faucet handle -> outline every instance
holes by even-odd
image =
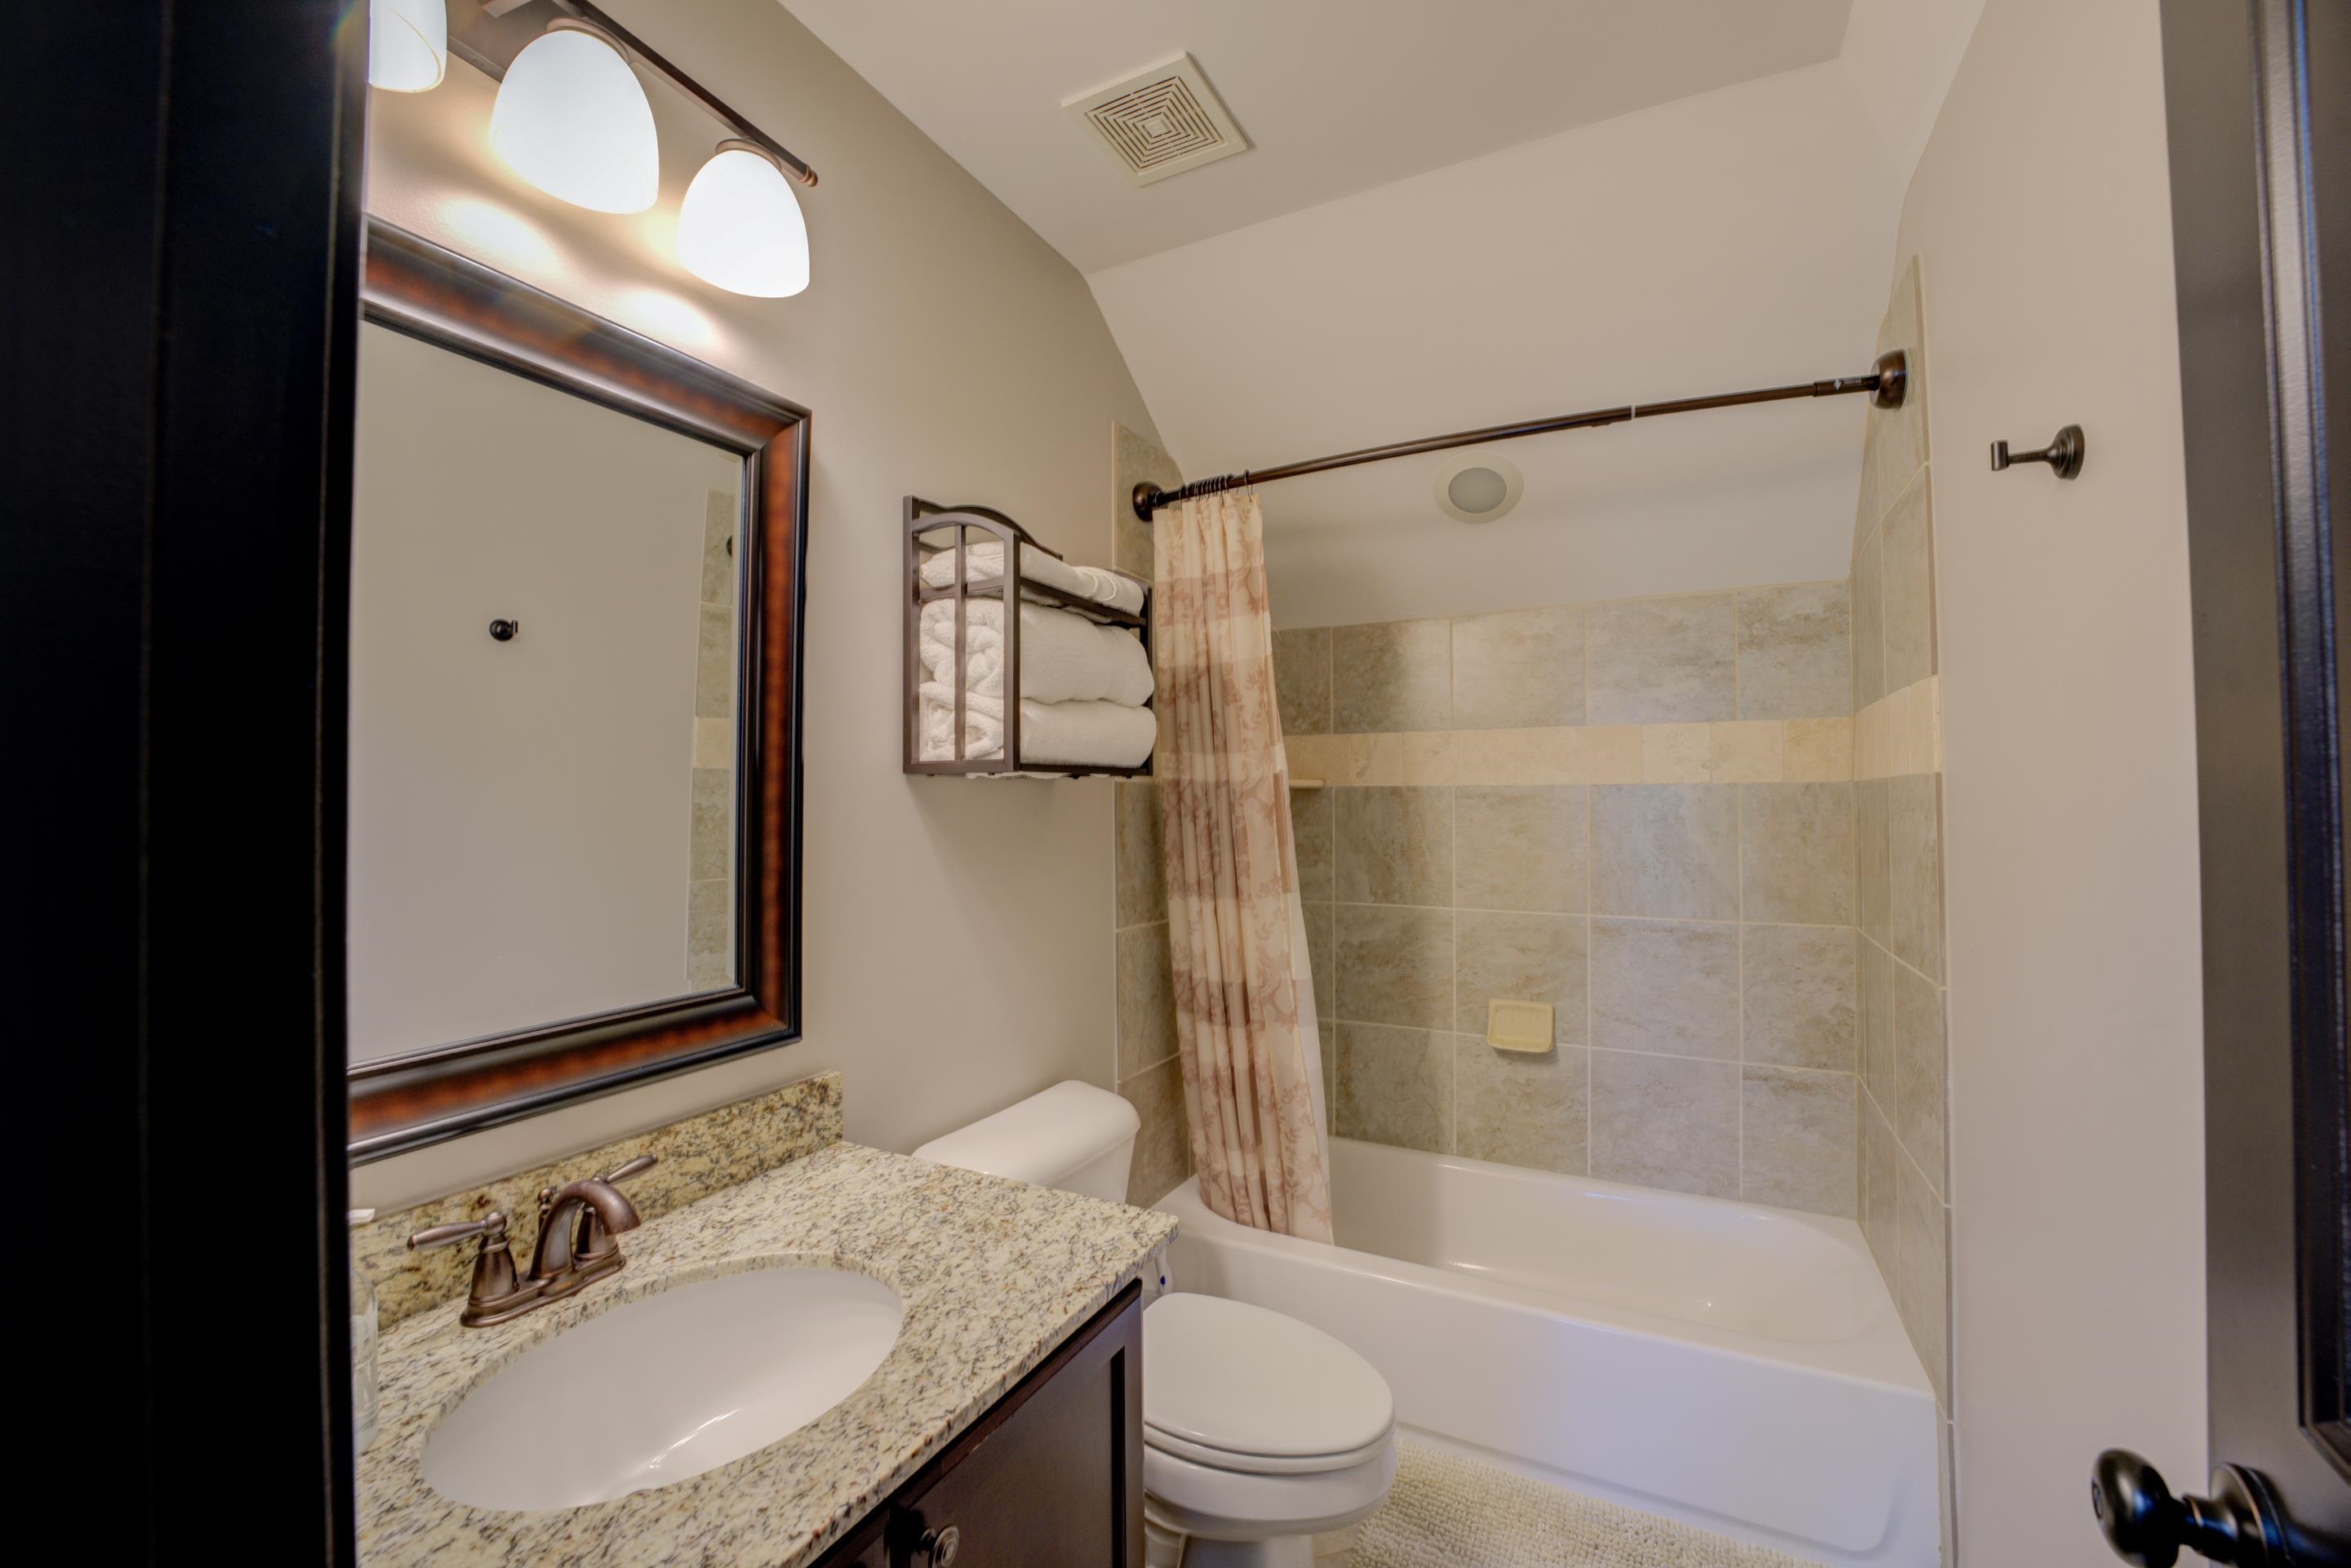
[[[460,1324],[473,1327],[515,1316],[538,1294],[536,1286],[524,1286],[518,1279],[507,1243],[506,1213],[494,1209],[479,1219],[433,1227],[412,1234],[406,1242],[409,1249],[423,1249],[447,1245],[475,1236],[483,1239],[476,1256],[466,1305],[459,1317]]]
[[[477,1236],[486,1237],[485,1250],[491,1245],[504,1241],[507,1219],[503,1211],[494,1210],[480,1219],[441,1225],[420,1230],[408,1237],[405,1246],[412,1250],[433,1249]]]

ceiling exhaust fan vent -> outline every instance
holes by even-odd
[[[1188,52],[1064,103],[1065,111],[1093,132],[1111,157],[1139,187],[1249,150],[1249,143]]]

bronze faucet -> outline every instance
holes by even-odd
[[[507,1240],[506,1214],[496,1210],[480,1219],[431,1228],[411,1235],[406,1245],[414,1250],[479,1236],[482,1239],[467,1302],[458,1320],[464,1326],[486,1326],[507,1322],[549,1301],[561,1299],[621,1269],[625,1262],[614,1238],[642,1223],[636,1208],[614,1184],[653,1166],[656,1157],[645,1155],[606,1174],[541,1190],[538,1198],[538,1231],[531,1276],[518,1281]]]
[[[550,1299],[571,1292],[622,1267],[624,1260],[612,1237],[641,1223],[637,1210],[611,1182],[653,1163],[649,1155],[605,1176],[583,1178],[557,1188],[543,1189],[538,1196],[538,1228],[532,1279],[543,1282],[543,1295]]]

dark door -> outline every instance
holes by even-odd
[[[2335,601],[2351,589],[2351,5],[2343,0],[2163,0],[2195,632],[2205,999],[2209,1477],[2162,1477],[2122,1449],[2099,1458],[2091,1500],[2121,1556],[2158,1566],[2190,1550],[2219,1562],[2322,1567],[2351,1561],[2351,1374],[2345,1359],[2351,1309],[2345,1240],[2351,1216],[2346,1064],[2344,666]],[[2149,1367],[2148,1376],[2195,1375],[2194,1369]]]
[[[51,1455],[36,1489],[45,1515],[74,1533],[67,1562],[177,1564],[231,1551],[254,1563],[352,1564],[340,920],[343,608],[357,303],[366,12],[346,0],[107,0],[99,5],[7,4],[0,71],[0,800],[15,831],[0,862],[0,975],[6,977],[10,1216],[31,1220],[30,1242],[8,1236],[39,1347],[11,1359],[10,1409]]]

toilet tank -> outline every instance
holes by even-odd
[[[1077,1081],[1067,1081],[915,1149],[917,1157],[1114,1202],[1124,1202],[1129,1166],[1140,1119],[1132,1104],[1116,1093]]]

